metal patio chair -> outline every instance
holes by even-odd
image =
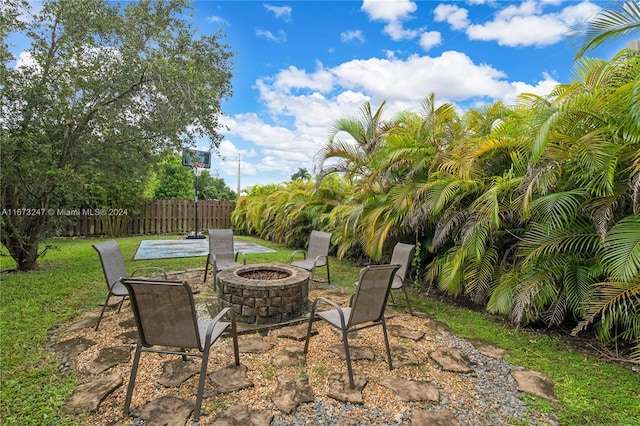
[[[204,282],[206,282],[208,269],[209,265],[212,265],[213,283],[213,289],[215,290],[217,286],[217,273],[222,270],[246,264],[246,254],[241,251],[235,252],[234,248],[233,229],[208,229],[209,239],[209,252],[205,266]],[[238,254],[242,255],[242,263],[237,263]]]
[[[234,312],[229,308],[222,309],[218,315],[210,321],[198,321],[192,290],[186,282],[140,280],[132,279],[123,279],[122,284],[128,289],[139,337],[137,344],[124,405],[124,416],[129,415],[131,400],[136,378],[141,352],[181,355],[184,362],[190,356],[201,357],[200,374],[193,417],[196,423],[199,418],[211,345],[226,331],[230,330],[233,341],[234,359],[236,367],[240,365],[237,334]],[[229,316],[230,322],[220,321],[225,316]],[[198,352],[191,352],[194,348]]]
[[[397,243],[393,251],[390,263],[393,264],[397,264],[401,265],[394,277],[392,284],[390,296],[393,303],[395,304],[395,301],[393,297],[393,290],[398,290],[402,289],[404,293],[410,313],[413,316],[412,308],[410,303],[405,284],[406,275],[415,247],[415,245],[401,243]]]
[[[94,330],[97,331],[109,300],[113,296],[122,298],[117,311],[119,314],[124,301],[128,295],[126,288],[121,283],[121,279],[129,277],[126,270],[122,253],[118,244],[114,239],[106,242],[92,245],[99,255],[108,290],[108,294],[103,306],[97,323]],[[135,269],[130,276],[135,276],[138,271],[154,271],[163,275],[164,279],[167,279],[166,274],[162,268],[154,267],[148,267]]]
[[[328,254],[331,242],[332,234],[315,230],[311,232],[307,250],[296,250],[291,253],[289,263],[290,265],[302,268],[310,272],[309,285],[309,291],[311,291],[315,270],[318,267],[326,266],[328,284],[330,284],[329,259]],[[298,253],[303,253],[303,260],[293,260]]]
[[[370,327],[380,325],[382,326],[389,370],[393,369],[391,354],[384,314],[393,279],[396,272],[402,265],[392,264],[390,265],[370,265],[362,269],[359,275],[358,285],[349,307],[341,307],[336,303],[328,299],[321,297],[314,300],[310,315],[305,344],[304,353],[308,352],[313,320],[320,319],[327,321],[333,326],[341,330],[350,384],[351,388],[355,388],[348,339],[348,333]],[[319,301],[332,306],[334,310],[322,311],[316,311]]]

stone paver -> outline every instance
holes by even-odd
[[[131,411],[132,417],[139,417],[144,420],[146,425],[180,426],[184,426],[194,409],[195,401],[188,401],[171,395],[167,395],[151,401],[141,407]]]
[[[531,370],[512,370],[511,373],[518,385],[518,390],[527,393],[532,394],[544,399],[554,402],[559,402],[554,391],[554,383],[549,377],[539,372]]]
[[[488,341],[481,339],[467,339],[480,353],[486,356],[497,359],[503,359],[503,357],[507,351],[495,345]]]
[[[272,358],[272,362],[273,366],[281,368],[291,366],[304,366],[306,357],[304,353],[303,347],[293,346],[287,346],[278,354]]]
[[[298,325],[285,327],[273,331],[272,334],[273,336],[292,339],[298,341],[304,341],[306,338],[308,326],[308,322],[305,322]],[[311,336],[317,335],[318,331],[314,324],[312,327]]]
[[[163,363],[163,374],[158,378],[158,383],[166,387],[178,387],[191,377],[200,372],[201,367],[200,358],[196,361],[192,359],[184,361],[180,358],[167,361]]]
[[[428,411],[421,409],[417,409],[413,411],[411,419],[411,426],[459,426],[460,422],[455,417],[453,413],[449,410],[436,410]]]
[[[238,338],[238,348],[240,353],[262,353],[266,352],[271,349],[274,345],[265,341],[262,337],[258,336],[252,336],[244,338]],[[228,349],[228,353],[232,353],[233,349],[232,349],[231,344]]]
[[[216,388],[219,393],[227,393],[243,389],[255,385],[249,379],[247,375],[248,368],[244,365],[237,366],[234,364],[230,364],[209,374],[209,378]]]
[[[441,347],[431,352],[430,357],[440,365],[443,370],[458,373],[471,373],[473,370],[462,357],[458,350],[446,347]]]
[[[440,395],[436,386],[429,382],[409,380],[396,377],[388,377],[377,382],[381,385],[386,387],[392,391],[401,399],[408,401],[439,401]]]
[[[252,409],[240,404],[234,404],[216,415],[206,424],[209,426],[269,426],[273,418],[273,414],[270,411],[257,409]]]
[[[425,334],[424,332],[418,330],[414,330],[400,325],[388,325],[387,328],[390,335],[396,337],[408,339],[415,341],[417,341],[423,338]]]
[[[55,354],[64,357],[75,358],[82,352],[92,346],[96,344],[96,342],[91,340],[84,337],[78,337],[59,342],[52,345],[51,350]]]
[[[350,357],[352,361],[357,360],[369,360],[371,361],[375,359],[375,355],[373,350],[371,347],[355,346],[350,345],[349,348],[350,353]],[[337,355],[342,359],[346,359],[344,345],[340,344],[328,348],[329,351]]]
[[[115,347],[109,347],[100,349],[98,356],[93,361],[86,365],[86,368],[89,373],[96,375],[117,365],[127,363],[131,358],[131,352],[132,348],[129,346],[119,346]]]
[[[63,410],[66,414],[81,414],[87,412],[95,412],[103,399],[116,389],[122,385],[123,380],[119,374],[115,373],[106,376],[98,377],[78,386],[64,405]]]
[[[273,402],[279,410],[287,414],[289,414],[295,410],[300,403],[311,402],[314,400],[314,395],[308,382],[308,378],[291,375],[277,376],[278,385],[272,397]]]
[[[327,393],[328,396],[339,401],[355,403],[364,403],[362,391],[368,381],[367,377],[355,371],[353,372],[355,388],[351,388],[350,386],[348,373],[332,373],[329,379],[329,389]]]

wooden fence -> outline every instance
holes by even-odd
[[[134,235],[165,234],[187,234],[195,230],[195,204],[193,200],[168,199],[154,199],[144,203],[139,209],[139,213],[118,209],[85,208],[74,212],[73,223],[67,225],[62,233],[65,236]],[[198,230],[206,233],[208,228],[231,228],[230,217],[236,203],[228,201],[198,200]]]

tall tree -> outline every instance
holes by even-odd
[[[2,69],[3,140],[1,182],[2,207],[8,213],[0,217],[1,240],[21,270],[31,270],[36,264],[39,240],[49,224],[50,214],[78,206],[70,204],[97,197],[92,192],[94,175],[108,163],[112,174],[123,168],[145,169],[155,162],[154,156],[168,149],[179,150],[197,137],[207,136],[215,147],[220,141],[219,128],[220,102],[231,94],[231,52],[220,41],[222,34],[196,36],[187,16],[189,6],[185,0],[131,2],[122,7],[103,0],[61,0],[44,2],[42,9],[27,25],[25,33],[32,45],[23,57],[29,59],[12,68],[4,54]],[[108,158],[100,155],[105,152],[113,154]]]

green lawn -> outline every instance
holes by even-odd
[[[46,241],[54,246],[41,261],[39,270],[28,273],[3,273],[0,284],[0,338],[1,356],[0,420],[3,425],[62,425],[83,424],[83,418],[65,418],[60,409],[77,384],[77,380],[73,373],[59,373],[58,368],[60,361],[51,355],[47,348],[48,330],[62,323],[70,321],[87,310],[96,309],[106,296],[106,288],[97,254],[90,245],[104,240],[64,239]],[[532,332],[514,330],[493,316],[450,306],[439,302],[414,295],[412,299],[415,305],[445,322],[461,336],[481,338],[491,341],[506,349],[511,363],[544,372],[554,380],[556,393],[561,402],[554,406],[536,397],[526,397],[532,407],[555,412],[563,425],[640,425],[640,374],[632,372],[631,367],[605,363],[574,352],[556,338]],[[196,258],[131,261],[141,239],[167,239],[175,236],[118,238],[129,271],[142,266],[158,266],[168,271],[204,267],[204,257]],[[331,258],[332,283],[353,288],[360,268],[349,263]],[[245,238],[275,249],[276,253],[248,254],[248,263],[288,261],[291,249],[253,238]],[[0,267],[4,270],[14,266],[3,248]]]

